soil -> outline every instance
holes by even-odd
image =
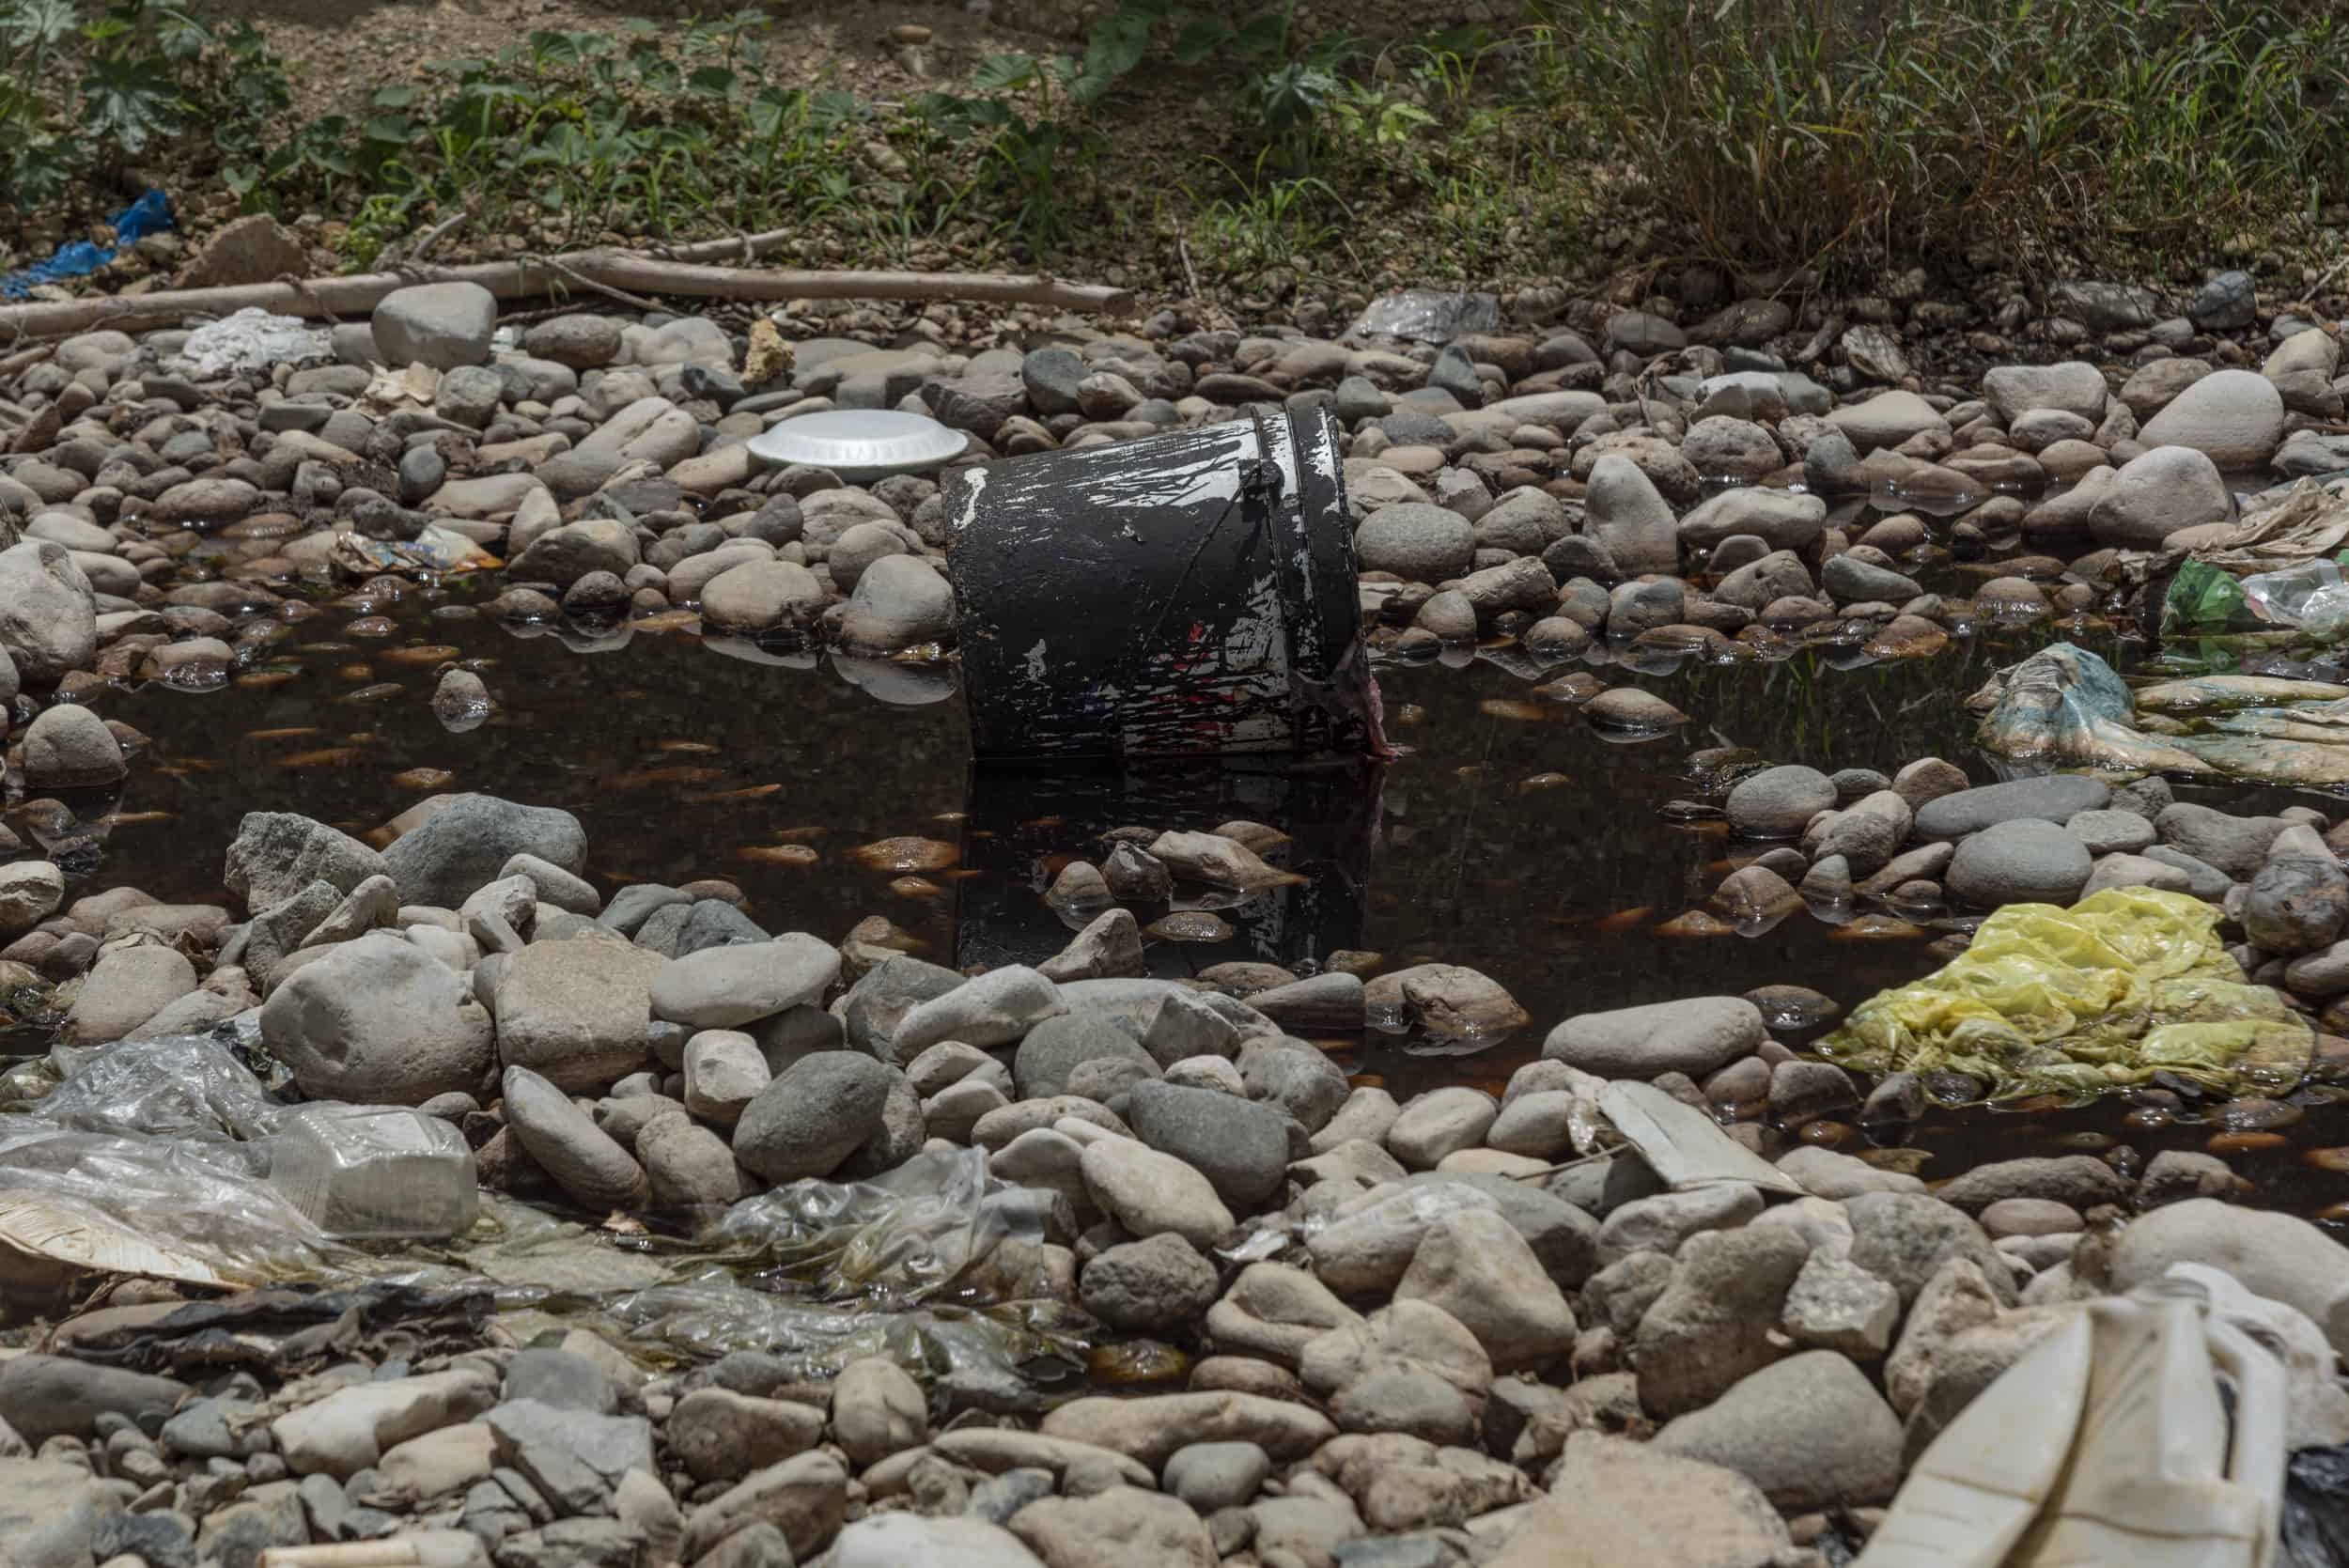
[[[402,62],[408,76],[419,76],[428,60],[493,54],[537,31],[605,31],[635,17],[682,30],[695,9],[665,0],[623,0],[611,4],[571,0],[224,0],[219,10],[226,21],[251,20],[287,60],[294,77],[298,120],[348,109],[396,79],[381,72],[384,60]],[[865,0],[799,0],[766,36],[768,75],[783,85],[832,86],[886,102],[959,78],[988,54],[1060,46],[1051,37],[1000,26],[957,4],[902,3],[876,6]],[[931,29],[930,40],[914,50],[894,42],[892,32],[907,24]]]

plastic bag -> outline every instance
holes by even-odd
[[[38,1103],[36,1115],[60,1127],[134,1138],[259,1139],[271,1132],[283,1113],[257,1077],[237,1061],[229,1048],[207,1034],[184,1034],[118,1044],[92,1055],[71,1077]]]
[[[1407,288],[1374,300],[1351,326],[1347,336],[1389,335],[1442,344],[1465,334],[1495,333],[1501,324],[1498,297],[1488,293],[1441,291],[1424,288]]]
[[[2349,588],[2337,559],[2313,561],[2301,566],[2246,578],[2240,586],[2249,609],[2263,622],[2295,628],[2320,641],[2333,641],[2349,632]]]
[[[116,231],[117,245],[103,247],[86,240],[61,244],[50,258],[0,277],[0,297],[23,298],[32,286],[88,275],[113,259],[119,250],[151,234],[171,229],[175,225],[164,192],[150,189],[133,203],[113,214],[108,221]]]
[[[278,315],[254,305],[196,328],[190,335],[181,350],[206,377],[267,369],[280,363],[294,363],[325,357],[330,349],[330,335],[299,318]]]
[[[1877,993],[1818,1046],[1828,1058],[1873,1073],[1956,1071],[1987,1084],[1990,1100],[2045,1093],[2094,1095],[2167,1072],[2193,1079],[2220,1093],[2284,1094],[2304,1075],[2314,1040],[2310,1027],[2270,987],[2248,985],[2216,933],[2220,911],[2186,895],[2137,887],[2101,892],[2067,910],[2044,904],[2008,905],[1983,922],[1967,953],[1916,984]]]
[[[328,1238],[265,1180],[257,1146],[219,1141],[148,1139],[67,1129],[29,1116],[0,1115],[0,1260],[14,1252],[68,1265],[150,1275],[198,1284],[257,1283],[290,1278],[315,1278],[328,1272]]]
[[[1029,1360],[1081,1354],[1084,1325],[1045,1294],[1039,1233],[1018,1189],[989,1175],[983,1149],[933,1150],[869,1183],[798,1181],[737,1204],[692,1243],[630,1245],[487,1194],[487,1226],[456,1253],[458,1271],[436,1267],[406,1278],[440,1285],[484,1278],[499,1287],[501,1311],[512,1315],[541,1311],[562,1324],[601,1323],[648,1360],[681,1362],[749,1348],[783,1357],[796,1376],[824,1378],[862,1355],[886,1355],[953,1384],[959,1394],[993,1409],[1033,1409],[1043,1396],[1021,1371]]]

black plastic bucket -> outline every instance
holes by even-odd
[[[960,613],[960,646],[973,751],[978,759],[1128,758],[1259,752],[1359,754],[1384,753],[1376,690],[1361,637],[1355,560],[1336,424],[1318,410],[1270,411],[1221,425],[955,471],[946,482],[950,575]]]

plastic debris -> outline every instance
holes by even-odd
[[[1407,288],[1374,300],[1350,327],[1348,337],[1394,336],[1444,345],[1462,334],[1496,333],[1501,322],[1497,296],[1479,292],[1449,292],[1424,288]]]
[[[1769,1191],[1801,1197],[1806,1188],[1726,1134],[1707,1113],[1681,1102],[1651,1084],[1627,1079],[1610,1081],[1596,1101],[1599,1110],[1670,1190],[1678,1191],[1724,1185],[1749,1185]]]
[[[1985,751],[2013,761],[2135,773],[2156,771],[2193,776],[2221,776],[2293,785],[2349,784],[2349,686],[2255,675],[2208,675],[2154,686],[2132,695],[2101,658],[2067,644],[2058,644],[1999,674],[1969,703],[1988,710],[1977,735]]]
[[[2196,1080],[2219,1093],[2286,1094],[2304,1076],[2313,1046],[2312,1029],[2269,986],[2249,985],[2216,933],[2221,911],[2186,895],[2139,887],[2100,892],[2067,910],[2042,904],[2009,905],[1983,921],[1967,952],[1923,980],[1873,996],[1817,1048],[1827,1058],[1866,1072],[1961,1073],[1986,1086],[1984,1097],[1993,1100],[2044,1093],[2093,1096],[2165,1072]]]
[[[1364,641],[1339,428],[1326,411],[1304,409],[1175,431],[1120,444],[1044,453],[948,474],[942,493],[952,538],[948,567],[960,616],[963,679],[975,756],[1024,762],[1265,752],[1358,757],[1387,754],[1379,700]]]
[[[2286,1377],[2283,1366],[2190,1281],[2171,1278],[2130,1295],[2083,1304],[1964,1409],[1925,1451],[1858,1560],[1858,1568],[2064,1568],[2092,1563],[2150,1568],[2268,1568],[2277,1561],[2284,1487]]]
[[[265,370],[280,363],[296,363],[326,357],[330,350],[330,335],[299,318],[276,315],[259,306],[250,306],[194,330],[181,350],[204,377]]]
[[[355,576],[365,577],[382,572],[426,575],[444,573],[453,574],[498,568],[503,563],[474,539],[439,524],[427,524],[414,539],[383,541],[353,533],[338,534],[329,551],[331,564]]]
[[[108,221],[116,232],[117,243],[104,247],[87,240],[62,243],[49,258],[0,277],[0,297],[23,298],[34,286],[89,275],[113,259],[118,251],[151,234],[166,231],[175,226],[165,193],[152,188],[129,206],[114,213]]]
[[[404,1108],[324,1103],[299,1107],[285,1115],[270,1142],[269,1181],[326,1234],[344,1239],[440,1238],[470,1232],[478,1217],[476,1160],[461,1135],[448,1122]]]

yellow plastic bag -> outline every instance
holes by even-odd
[[[1983,923],[1968,951],[1930,977],[1872,997],[1818,1047],[1831,1060],[1870,1073],[1957,1071],[1984,1083],[1990,1100],[2040,1094],[2093,1094],[2170,1072],[2226,1093],[2286,1093],[2305,1073],[2314,1032],[2269,987],[2249,985],[2217,936],[2219,910],[2185,895],[2142,888],[2108,889],[2068,909],[2037,904],[2007,906]]]

